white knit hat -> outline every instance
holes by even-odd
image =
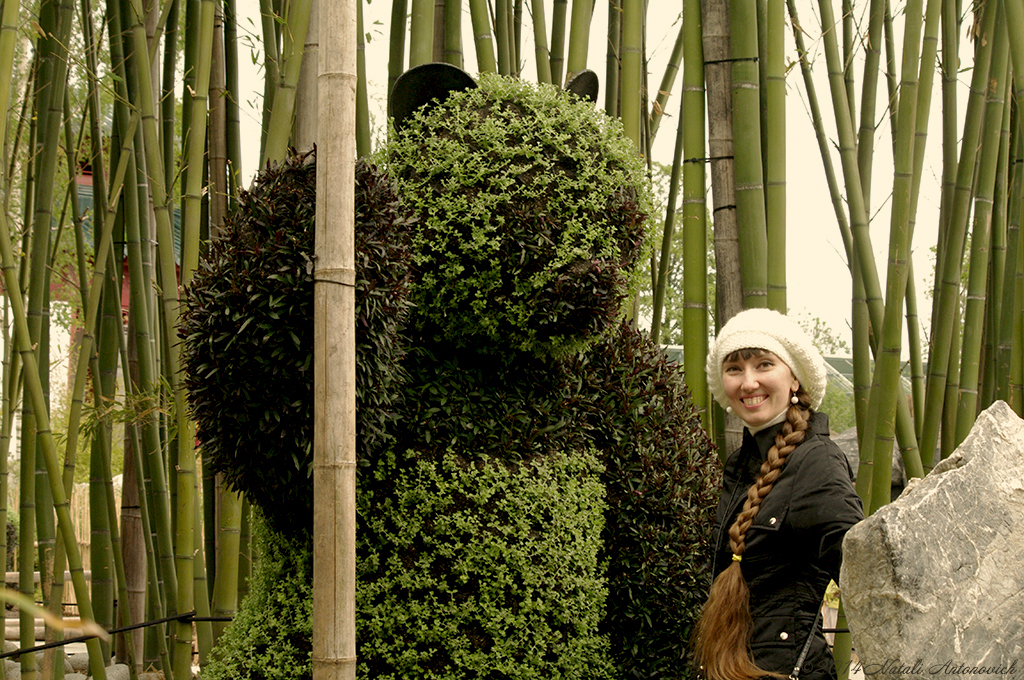
[[[726,356],[740,349],[763,349],[774,353],[788,365],[810,399],[812,409],[818,409],[824,397],[827,383],[825,362],[821,354],[814,346],[809,336],[795,321],[771,309],[757,308],[743,311],[735,315],[723,326],[710,349],[706,365],[706,370],[709,387],[715,400],[724,407],[729,405],[722,379],[722,365]]]

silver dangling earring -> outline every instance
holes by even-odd
[[[790,400],[793,405],[797,405],[799,402],[799,400],[795,393],[794,395],[793,393]]]

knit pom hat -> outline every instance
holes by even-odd
[[[762,308],[744,310],[731,318],[722,328],[710,349],[706,365],[706,370],[709,387],[715,400],[724,407],[729,405],[722,379],[722,365],[725,358],[733,352],[742,349],[763,349],[774,353],[788,365],[810,399],[812,409],[818,409],[826,392],[826,371],[824,359],[807,334],[795,321],[776,311]]]

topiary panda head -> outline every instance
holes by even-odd
[[[595,109],[596,79],[589,71],[575,78],[565,90],[484,73],[477,83],[464,72],[445,64],[429,64],[407,72],[396,83],[390,103],[395,128],[383,154],[403,200],[417,218],[413,236],[415,278],[410,291],[414,306],[413,327],[428,339],[456,348],[472,347],[483,352],[521,351],[556,357],[588,346],[617,321],[626,298],[638,282],[638,265],[647,239],[645,220],[651,203],[640,157],[618,122]]]

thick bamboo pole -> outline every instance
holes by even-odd
[[[622,65],[619,98],[619,112],[625,133],[633,141],[638,152],[645,156],[642,133],[643,59],[643,28],[645,4],[642,0],[623,0],[622,31]],[[577,54],[576,59],[580,59],[574,42],[583,31],[575,28],[575,24],[580,20],[576,15],[575,6],[581,3],[574,3],[573,31],[570,43],[570,73],[575,73],[586,67],[585,56],[583,61],[574,61],[573,55]]]
[[[710,158],[713,210],[714,242],[717,276],[716,320],[720,326],[743,308],[741,274],[735,192],[735,166],[733,154],[731,71],[729,63],[729,16],[727,0],[703,0],[701,4],[702,35],[708,122],[708,151]]]
[[[763,99],[766,103],[766,113],[762,122],[764,150],[763,164],[765,185],[764,190],[767,239],[767,306],[783,313],[788,312],[786,245],[787,182],[786,163],[786,96],[785,7],[785,0],[768,0],[766,10],[765,45],[758,50],[765,55],[762,72],[764,85]]]
[[[412,68],[433,61],[433,44],[434,4],[433,0],[411,0],[409,59],[409,67]],[[499,63],[501,62],[499,49]]]
[[[535,56],[538,82],[544,84],[553,84],[552,77],[546,25],[544,4],[542,0],[531,0],[531,5],[534,34]]]
[[[235,615],[237,607],[240,538],[241,524],[242,498],[240,494],[228,490],[219,479],[216,488],[219,511],[219,524],[217,528],[217,550],[216,554],[217,566],[215,572],[211,613],[214,618],[229,618]],[[214,622],[213,635],[215,644],[229,622]]]
[[[497,61],[495,55],[495,42],[493,37],[487,4],[486,0],[469,0],[470,12],[477,58],[477,67],[480,72],[497,73],[498,69]]]
[[[760,85],[756,7],[756,0],[729,0],[732,73],[731,89],[733,101],[733,145],[735,161],[735,196],[742,275],[742,292],[744,308],[767,307],[767,221],[765,206],[760,110]]]
[[[355,679],[356,666],[355,621],[355,493],[356,471],[355,448],[355,274],[354,231],[355,141],[354,137],[356,73],[355,36],[356,15],[352,0],[327,3],[321,23],[322,35],[329,36],[320,52],[320,139],[318,144],[314,290],[314,463],[313,643],[312,658],[313,680]]]
[[[701,0],[683,0],[683,31],[686,36],[684,47],[681,113],[679,125],[682,130],[685,162],[683,170],[683,209],[684,273],[684,362],[687,380],[695,407],[699,409],[705,430],[711,431],[711,424],[706,374],[703,368],[708,349],[709,328],[708,291],[705,274],[708,243],[707,238],[706,174],[703,158],[705,150],[704,58],[701,37]]]
[[[568,11],[568,0],[554,0],[552,11],[552,22],[550,46],[550,60],[551,82],[556,85],[563,83],[563,67],[565,63],[565,30]]]
[[[588,49],[593,8],[593,0],[572,0],[571,20],[569,30],[569,34],[567,68],[565,77],[566,81],[573,75],[587,68]],[[628,2],[623,2],[624,10]]]

